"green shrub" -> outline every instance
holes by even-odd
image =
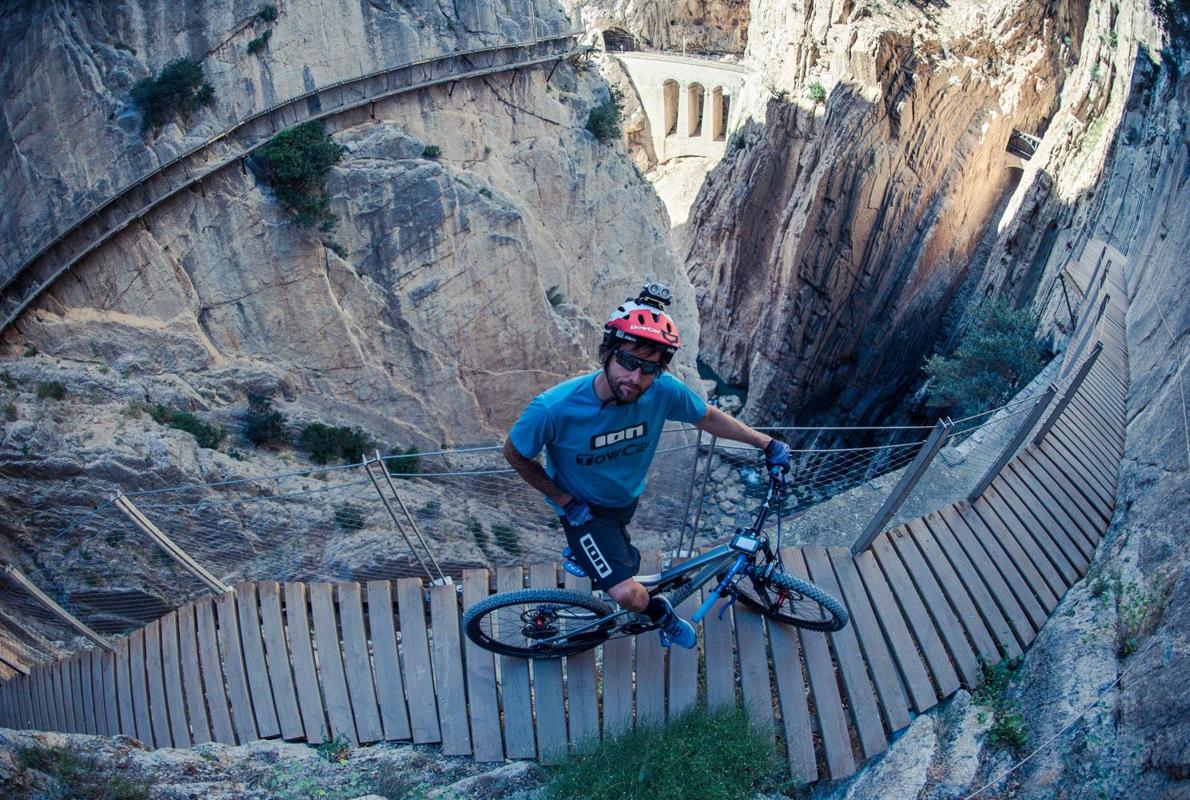
[[[284,414],[274,408],[269,398],[255,394],[248,394],[248,409],[243,416],[243,435],[255,446],[278,446],[287,443],[285,420]]]
[[[557,285],[553,285],[546,290],[546,297],[551,306],[559,306],[565,302],[565,297]]]
[[[346,260],[348,256],[348,251],[344,246],[333,240],[323,241],[323,244],[340,258]]]
[[[362,529],[365,525],[363,511],[355,505],[345,503],[336,507],[334,511],[334,516],[336,523],[343,531],[348,533]]]
[[[131,97],[142,113],[142,130],[156,129],[177,114],[186,115],[213,101],[214,95],[213,88],[205,81],[202,66],[188,58],[181,58],[166,64],[157,77],[145,77],[132,86]]]
[[[1124,585],[1117,576],[1115,588],[1117,610],[1116,639],[1118,657],[1125,658],[1138,651],[1141,642],[1153,632],[1163,615],[1171,593],[1172,583],[1158,577],[1148,588],[1131,581]]]
[[[441,157],[442,151],[440,147],[436,145],[427,145],[422,152],[422,157],[429,159],[437,159]]]
[[[816,105],[825,102],[827,95],[825,88],[820,81],[815,80],[809,84],[807,88],[809,97]]]
[[[987,734],[987,740],[990,745],[996,748],[1009,750],[1016,754],[1021,754],[1028,743],[1028,733],[1023,718],[1019,712],[1014,710],[997,711],[994,721]]]
[[[1040,370],[1042,362],[1039,346],[1034,337],[1035,322],[1027,310],[1014,311],[1006,303],[995,301],[981,306],[952,356],[948,358],[936,354],[925,361],[924,370],[932,381],[927,389],[930,402],[935,405],[953,407],[958,414],[964,416],[993,408],[1005,402]]]
[[[67,798],[87,798],[91,800],[147,800],[151,795],[148,781],[137,781],[115,774],[118,767],[115,761],[87,755],[70,746],[41,748],[36,747],[17,746],[15,759],[22,768],[42,773],[49,777],[52,785],[30,795]]]
[[[616,738],[609,736],[591,744],[551,770],[547,778],[547,797],[570,800],[690,800],[733,800],[751,795],[780,769],[771,734],[752,726],[743,710],[734,708],[710,712],[699,707],[661,727],[641,726]]]
[[[204,422],[189,411],[180,410],[176,411],[159,404],[155,404],[148,409],[151,418],[156,422],[191,434],[199,446],[208,449],[217,449],[227,433],[219,426]]]
[[[590,111],[586,127],[600,142],[607,142],[620,136],[622,117],[622,93],[613,87],[609,101],[594,107]]]
[[[489,539],[488,535],[484,529],[482,523],[472,516],[467,516],[464,521],[464,528],[467,534],[475,541],[477,545],[482,551],[486,552],[489,544]]]
[[[480,195],[488,199],[493,199],[493,193],[490,188],[485,187],[481,187],[478,191]]]
[[[38,399],[43,399],[62,400],[66,393],[66,388],[62,382],[55,380],[39,382],[37,388],[37,395]]]
[[[274,22],[278,17],[278,11],[275,5],[262,5],[257,13],[257,17],[261,20],[267,22]]]
[[[272,34],[272,30],[266,30],[260,35],[250,40],[247,46],[247,52],[250,54],[255,54],[262,50],[267,46]]]
[[[982,677],[980,685],[972,692],[973,703],[991,708],[994,718],[987,734],[987,741],[993,748],[1006,749],[1018,755],[1028,743],[1028,731],[1016,701],[1009,695],[1009,687],[1012,675],[1020,663],[1015,659],[1004,659],[994,665],[981,664]]]
[[[491,531],[497,545],[510,554],[515,555],[519,555],[522,551],[518,535],[512,526],[502,523],[491,523]]]
[[[325,740],[315,748],[321,758],[331,763],[342,763],[350,756],[352,748],[350,743],[343,733],[336,733],[333,738]]]
[[[39,351],[35,345],[27,345],[23,351],[23,357],[33,357],[37,355]]]
[[[257,152],[256,161],[261,167],[263,179],[270,185],[279,201],[294,214],[294,220],[301,228],[318,226],[323,230],[331,230],[337,219],[329,210],[329,199],[325,189],[325,177],[330,168],[341,159],[343,149],[326,132],[324,124],[319,120],[313,120],[287,129],[277,134]]]
[[[318,464],[325,464],[335,457],[346,463],[362,461],[364,452],[374,447],[374,442],[367,434],[358,428],[330,426],[316,422],[304,427],[300,434],[298,442],[299,446],[309,454],[312,461]]]
[[[386,457],[385,463],[389,475],[403,475],[418,474],[420,470],[420,460],[418,446],[412,445],[403,452],[399,447],[395,449]]]

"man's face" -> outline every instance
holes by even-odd
[[[608,363],[606,373],[609,385],[617,402],[624,404],[636,402],[644,391],[650,387],[656,376],[644,374],[639,368],[627,369],[613,354]],[[635,344],[626,343],[619,346],[616,351],[643,361],[657,363],[661,362],[661,354],[653,349]]]

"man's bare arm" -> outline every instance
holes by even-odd
[[[751,445],[763,450],[772,441],[772,437],[758,431],[729,415],[708,404],[707,413],[697,424],[699,428],[711,435],[736,441]]]
[[[503,449],[503,455],[516,472],[531,486],[542,493],[560,507],[563,507],[574,498],[559,488],[556,483],[549,478],[541,464],[534,460],[526,458],[520,454],[512,444],[510,440],[506,440]]]

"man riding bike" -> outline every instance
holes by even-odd
[[[750,444],[764,451],[768,468],[790,469],[789,447],[705,403],[698,395],[665,371],[681,344],[677,327],[664,310],[673,298],[668,286],[650,282],[636,298],[629,298],[610,314],[597,355],[602,369],[563,382],[535,397],[512,428],[503,449],[504,456],[523,479],[542,494],[559,515],[573,559],[620,607],[646,615],[661,626],[661,644],[693,648],[698,638],[692,626],[677,615],[665,597],[652,597],[633,577],[639,572],[640,552],[631,544],[627,526],[635,511],[666,420],[692,423],[711,435]],[[544,449],[548,457],[545,468],[534,459]]]

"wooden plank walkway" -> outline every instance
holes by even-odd
[[[462,586],[424,587],[419,579],[358,583],[248,583],[219,598],[204,597],[117,641],[114,653],[84,652],[0,683],[0,724],[133,735],[154,746],[244,742],[259,735],[320,742],[336,732],[353,739],[440,742],[445,752],[492,762],[510,758],[558,759],[575,743],[670,719],[697,704],[744,705],[760,724],[782,734],[791,773],[806,781],[844,778],[884,750],[910,718],[981,679],[979,664],[1023,653],[1071,584],[1081,579],[1112,516],[1119,459],[1123,453],[1124,403],[1129,376],[1121,327],[1126,309],[1119,265],[1108,263],[1106,277],[1090,283],[1112,299],[1088,295],[1078,336],[1105,345],[1087,380],[1042,441],[1021,450],[975,502],[959,501],[886,532],[855,558],[844,548],[788,548],[782,555],[788,572],[809,578],[846,602],[852,623],[830,635],[776,625],[739,606],[706,617],[700,651],[663,651],[654,635],[610,641],[600,651],[535,664],[478,650],[460,635],[460,612],[494,591],[561,585],[555,564],[467,570]],[[565,587],[588,592],[588,582],[565,575]],[[681,609],[687,613],[700,601],[696,594]]]

